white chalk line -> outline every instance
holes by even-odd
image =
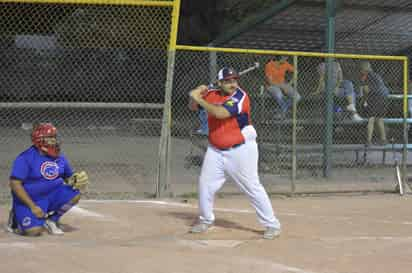
[[[89,203],[102,203],[106,204],[111,203],[121,203],[140,204],[157,205],[173,207],[181,207],[193,209],[197,209],[197,206],[192,205],[188,204],[184,204],[176,202],[161,201],[155,200],[83,200],[80,202]],[[215,211],[229,212],[242,213],[255,213],[255,211],[244,209],[238,209],[218,208],[214,208]]]
[[[34,249],[35,247],[36,246],[32,243],[24,242],[0,242],[0,249],[7,249],[9,250],[14,248],[27,249]]]
[[[200,247],[204,248],[217,247],[222,247],[233,248],[238,246],[245,242],[246,241],[234,240],[178,240],[177,242],[183,245],[193,247]]]
[[[384,241],[388,241],[406,243],[412,242],[412,236],[404,236],[406,237],[398,236],[353,236],[351,237],[321,237],[320,240],[331,242],[336,242],[338,243],[352,241],[379,241],[377,240]]]
[[[237,261],[240,262],[246,266],[254,265],[258,265],[264,267],[266,270],[266,272],[287,273],[316,273],[312,271],[308,271],[300,268],[288,266],[283,264],[269,261],[260,259],[246,258],[242,257],[242,258]]]
[[[88,217],[101,218],[105,218],[107,217],[102,214],[98,213],[76,206],[69,211],[69,213],[74,214],[81,216]]]
[[[157,205],[173,207],[180,207],[193,209],[197,209],[198,207],[193,205],[175,202],[155,200],[83,200],[80,202],[89,203],[121,203],[140,204]],[[349,217],[339,216],[332,217],[330,216],[323,216],[307,215],[301,214],[294,212],[282,212],[280,213],[276,213],[276,215],[289,216],[306,218],[308,217],[312,219],[317,218],[330,220],[332,218],[343,221],[350,221],[354,218]],[[217,207],[213,209],[216,211],[236,213],[255,214],[256,212],[252,210],[244,209],[222,208]],[[411,221],[396,222],[388,220],[376,220],[372,219],[370,220],[376,223],[391,224],[412,225]]]

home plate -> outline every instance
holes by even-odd
[[[244,243],[244,241],[234,240],[179,240],[179,242],[183,244],[188,246],[203,247],[220,247],[233,248],[238,246],[243,243]]]

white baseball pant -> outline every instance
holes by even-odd
[[[275,217],[270,200],[264,188],[259,180],[258,171],[258,148],[255,140],[248,140],[241,146],[225,151],[219,150],[209,145],[203,163],[199,180],[199,199],[200,221],[207,224],[212,224],[215,219],[213,211],[213,206],[215,194],[225,183],[227,174],[234,180],[241,190],[247,195],[250,200],[252,205],[256,211],[259,222],[266,227],[272,227],[280,229],[280,221]]]

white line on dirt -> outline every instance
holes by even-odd
[[[178,244],[179,243],[186,246],[195,247],[207,248],[214,247],[223,247],[232,248],[236,247],[245,242],[246,241],[234,240],[178,240]]]
[[[259,259],[255,259],[251,258],[247,259],[248,258],[242,258],[242,264],[249,265],[263,266],[263,267],[267,268],[267,272],[289,273],[316,273],[312,271],[307,271],[303,269],[298,268],[289,266],[282,264],[265,260]]]
[[[354,241],[375,241],[379,240],[384,241],[397,241],[405,243],[408,242],[412,242],[412,237],[410,236],[403,237],[401,236],[395,236],[397,237],[391,236],[355,236],[351,237],[324,237],[320,238],[320,240],[334,242],[341,243],[339,242]]]
[[[177,207],[181,207],[193,209],[197,209],[197,206],[189,204],[175,202],[155,200],[83,200],[80,202],[89,203],[120,203],[141,204],[145,204],[154,206],[158,205],[162,206]],[[215,211],[227,212],[238,213],[243,213],[254,214],[256,211],[244,209],[220,208],[214,208]],[[308,217],[305,215],[293,212],[281,212],[276,215],[299,217]],[[395,223],[394,221],[384,220],[370,220],[378,223],[386,223],[391,224]],[[347,221],[351,220],[351,217],[342,217],[338,216],[334,218],[343,221]],[[320,215],[320,216],[311,215],[310,217],[313,218],[315,217],[325,219],[330,219],[330,216],[324,216]],[[412,222],[406,221],[397,223],[403,225],[412,225]]]
[[[288,266],[282,264],[276,263],[271,263],[270,266],[272,269],[273,270],[277,270],[278,272],[285,273],[316,273],[312,271],[308,271],[301,269],[297,268]],[[273,271],[271,272],[275,272],[277,271]]]
[[[82,216],[89,217],[104,218],[106,217],[102,214],[97,213],[92,211],[81,208],[77,206],[74,206],[70,211],[70,213],[76,214]]]
[[[193,205],[188,204],[184,204],[176,202],[159,201],[151,200],[85,200],[80,202],[91,203],[122,203],[141,204],[158,205],[174,207],[179,207],[192,208],[194,209],[198,207]],[[254,211],[245,209],[238,209],[218,208],[214,208],[215,211],[229,212],[242,213],[255,213]]]
[[[21,242],[7,242],[3,243],[0,243],[0,249],[8,249],[17,248],[30,249],[34,249],[35,247],[33,243]]]

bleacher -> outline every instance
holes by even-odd
[[[313,154],[320,154],[324,152],[324,146],[322,142],[324,129],[326,124],[323,112],[324,106],[321,101],[322,97],[304,97],[299,103],[297,110],[297,116],[295,122],[290,113],[279,117],[277,106],[273,99],[262,92],[255,107],[261,107],[255,114],[254,123],[258,130],[259,134],[259,143],[263,150],[277,155],[293,153],[292,138],[292,131],[295,126],[296,130],[296,153],[297,157]],[[381,163],[385,165],[388,152],[401,152],[405,148],[412,151],[412,145],[408,144],[406,146],[402,144],[404,140],[402,131],[404,122],[406,122],[409,132],[409,126],[412,122],[412,118],[394,117],[402,113],[402,101],[403,95],[399,94],[392,94],[387,98],[389,101],[389,107],[393,107],[395,111],[390,111],[390,115],[384,119],[388,139],[392,139],[394,143],[382,145],[366,145],[366,137],[368,120],[365,118],[361,121],[352,121],[350,113],[344,110],[344,99],[334,98],[335,110],[340,108],[340,111],[335,111],[333,115],[333,144],[330,145],[330,150],[333,154],[344,152],[353,152],[354,156],[353,162],[357,164],[368,164],[368,154],[375,152],[381,152]],[[273,130],[268,130],[268,128],[273,128]],[[412,98],[409,94],[408,99]]]
[[[280,117],[276,116],[278,112],[277,106],[273,99],[262,92],[260,96],[255,99],[253,109],[255,109],[253,116],[254,125],[258,132],[258,140],[260,149],[264,153],[269,153],[276,157],[278,156],[291,154],[294,148],[292,144],[292,129],[296,126],[296,144],[295,148],[297,159],[323,154],[325,148],[322,142],[323,136],[323,129],[325,125],[325,120],[322,115],[320,97],[306,97],[299,103],[297,118],[295,124],[290,113]],[[387,130],[387,137],[394,142],[383,145],[366,145],[366,137],[368,120],[366,118],[361,121],[352,121],[350,114],[346,111],[341,111],[333,113],[333,142],[329,147],[332,154],[337,154],[347,152],[353,153],[353,157],[347,165],[362,165],[369,164],[368,155],[377,152],[381,154],[380,159],[380,164],[387,164],[387,152],[402,152],[405,147],[408,151],[412,149],[412,144],[403,145],[402,131],[405,120],[408,125],[412,123],[412,118],[389,117],[384,119]],[[192,145],[190,156],[196,156],[198,152],[202,153],[206,150],[208,142],[206,136],[200,135],[193,131],[190,136]],[[394,94],[387,97],[392,101],[398,101],[404,97],[399,94]],[[333,103],[343,109],[344,102],[342,99],[336,98]],[[392,107],[398,107],[400,104],[393,104]]]

